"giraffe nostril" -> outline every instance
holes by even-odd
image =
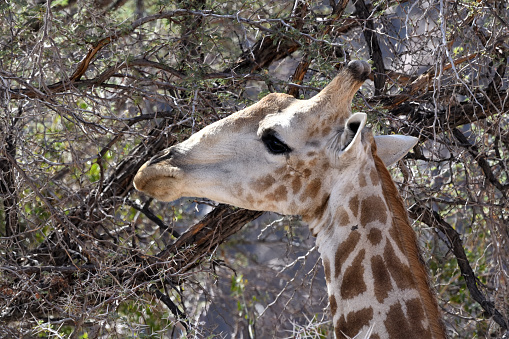
[[[167,149],[154,156],[154,157],[149,160],[149,166],[159,163],[163,161],[171,159],[174,156],[175,152],[173,148],[174,147],[171,147]]]

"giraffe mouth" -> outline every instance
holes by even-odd
[[[170,160],[173,158],[174,154],[174,148],[169,148],[151,158],[148,162],[148,166],[153,165],[160,163],[164,161]]]
[[[142,192],[161,201],[172,201],[178,198],[178,179],[180,176],[180,168],[164,166],[147,162],[139,169],[133,180],[134,186],[137,190]]]

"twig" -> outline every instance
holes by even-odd
[[[178,238],[180,237],[180,233],[175,230],[167,225],[150,210],[147,205],[142,206],[135,202],[129,199],[126,199],[125,202],[128,205],[134,208],[142,213],[149,219],[158,225],[161,229],[165,230],[169,230],[169,232],[173,237]]]
[[[169,297],[154,286],[150,289],[154,292],[158,299],[160,299],[168,308],[180,322],[185,329],[187,332],[189,328],[188,325],[187,316],[177,307]]]

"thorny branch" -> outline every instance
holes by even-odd
[[[384,3],[372,9],[361,0],[354,2],[356,11],[349,14],[346,1],[330,1],[331,10],[323,14],[299,0],[291,11],[272,16],[263,10],[221,13],[196,1],[194,6],[149,14],[127,24],[111,26],[95,39],[78,63],[55,67],[55,72],[41,62],[48,56],[36,55],[34,45],[51,47],[55,40],[43,40],[60,31],[50,29],[51,13],[45,12],[44,23],[15,25],[3,31],[10,40],[0,41],[0,108],[0,230],[4,230],[0,243],[10,250],[1,253],[0,278],[0,319],[7,322],[29,313],[35,318],[26,321],[81,324],[88,315],[93,319],[102,307],[147,293],[156,296],[184,326],[193,327],[183,302],[170,298],[171,293],[188,283],[195,272],[208,270],[218,253],[218,246],[261,213],[221,205],[186,230],[174,228],[171,208],[148,201],[141,204],[133,191],[132,179],[139,167],[158,152],[174,144],[211,121],[239,109],[256,99],[246,96],[247,83],[262,83],[272,92],[274,85],[296,97],[312,95],[335,74],[334,67],[360,57],[374,62],[374,89],[369,81],[363,90],[372,117],[385,131],[420,136],[422,146],[414,158],[437,165],[461,162],[453,157],[436,159],[427,155],[438,135],[451,132],[459,142],[448,147],[465,147],[488,181],[506,197],[508,185],[498,168],[503,168],[508,145],[507,116],[507,16],[499,7],[482,0],[485,7],[471,7],[460,31],[450,35],[446,25],[437,37],[450,39],[443,49],[461,45],[465,52],[451,53],[449,62],[435,58],[433,26],[426,36],[395,36],[387,29],[395,18],[384,14]],[[503,330],[508,322],[482,289],[465,255],[460,235],[439,214],[417,203],[410,211],[412,216],[446,234],[472,296]],[[498,165],[489,161],[487,145],[471,143],[457,127],[472,125],[489,132],[502,143],[497,148]],[[390,1],[385,4],[406,13],[407,24],[416,26],[434,9],[415,1],[410,9],[423,11],[414,18],[402,3]],[[485,199],[479,206],[497,210],[503,223],[506,204],[489,186],[481,189]],[[468,199],[426,192],[425,201],[475,208]],[[274,76],[274,65],[292,55],[296,59],[290,83]],[[234,27],[239,50],[222,49],[220,26]],[[166,35],[147,49],[137,50],[153,37],[145,32],[163,29]],[[79,60],[79,44],[64,46],[69,60]],[[33,36],[43,27],[44,35],[31,46],[30,37],[21,35],[26,29]],[[466,178],[460,183],[451,175],[450,182],[468,187],[469,164],[463,163]],[[442,13],[453,22],[462,9],[459,1],[456,16],[446,11],[446,1]],[[94,165],[100,169],[96,179],[86,182]],[[492,20],[498,24],[488,30],[477,23]],[[120,0],[110,5],[110,12],[124,5]],[[25,53],[32,57],[9,63]],[[22,68],[27,59],[35,62],[29,68]],[[172,31],[175,25],[183,32],[181,37]],[[167,28],[150,26],[162,22],[169,24]],[[188,67],[193,60],[201,60],[197,67]],[[64,305],[70,299],[79,309]],[[392,58],[381,58],[383,48]],[[200,39],[214,38],[213,45]],[[286,286],[299,280],[296,274]],[[70,158],[60,157],[60,153],[70,153]],[[483,125],[496,118],[497,124]],[[415,46],[422,39],[421,51]],[[74,8],[71,0],[66,8]],[[490,81],[475,81],[484,77]]]
[[[123,62],[119,65],[113,66],[103,72],[95,78],[90,80],[80,81],[89,68],[93,60],[103,48],[122,37],[132,33],[141,26],[152,21],[166,19],[173,19],[179,16],[192,16],[228,20],[239,23],[251,25],[264,32],[281,34],[276,30],[267,28],[263,24],[278,24],[290,29],[295,29],[283,19],[270,19],[254,20],[235,15],[221,15],[206,11],[194,11],[186,9],[179,9],[172,11],[166,12],[138,19],[129,26],[111,35],[94,42],[88,52],[79,63],[73,73],[69,78],[50,85],[43,85],[52,93],[58,93],[74,86],[78,87],[83,86],[91,87],[101,85],[117,71],[127,67],[142,66],[163,70],[180,79],[190,76],[184,73],[164,64],[144,59]],[[250,68],[250,74],[260,68],[265,68],[273,62],[289,55],[301,47],[301,43],[282,34],[281,36],[283,45],[279,45],[274,49],[276,41],[269,37],[259,40],[252,50],[244,56],[240,57],[237,64],[220,73],[205,74],[204,79],[223,78],[239,78],[243,79],[258,78],[254,75],[237,75],[239,70]],[[5,78],[18,81],[28,88],[21,89],[17,88],[9,89],[12,99],[43,97],[50,94],[28,85],[28,83],[6,73]],[[316,39],[309,35],[298,31],[295,32],[312,41],[331,44],[331,42]],[[251,66],[254,61],[255,67]]]
[[[507,321],[504,317],[495,307],[494,303],[488,300],[479,288],[479,281],[471,267],[468,259],[465,253],[460,236],[453,227],[440,217],[438,213],[429,209],[419,204],[414,204],[409,211],[411,218],[421,221],[430,226],[435,227],[441,232],[445,234],[449,242],[449,246],[456,258],[463,277],[465,280],[467,287],[475,301],[497,322],[503,330],[507,331],[509,327]]]

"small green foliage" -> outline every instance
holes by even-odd
[[[463,54],[461,53],[465,50],[464,49],[462,46],[458,46],[453,49],[453,54],[456,56],[460,54]]]
[[[99,180],[100,176],[100,167],[97,163],[93,163],[95,164],[92,164],[89,171],[88,170],[88,175],[90,179],[91,182],[95,182]]]

